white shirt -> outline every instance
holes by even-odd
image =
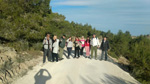
[[[91,45],[94,46],[100,46],[99,39],[97,38],[93,38],[91,41]]]
[[[70,42],[68,38],[67,43],[67,48],[72,48],[73,46],[73,42],[71,40]]]

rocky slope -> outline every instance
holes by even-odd
[[[41,58],[37,56],[35,56],[39,58],[33,59],[32,60],[33,56],[32,58],[31,55],[29,53],[25,52],[18,53],[12,48],[0,46],[0,84],[7,84],[13,81],[15,78],[25,75],[28,70],[31,69],[32,69],[33,66],[37,65],[38,62],[41,61]]]

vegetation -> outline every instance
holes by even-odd
[[[111,48],[109,54],[114,57],[118,58],[119,56],[123,56],[127,58],[130,62],[131,72],[134,77],[144,84],[149,84],[150,82],[150,66],[148,66],[150,63],[150,40],[148,39],[144,36],[140,36],[134,39],[133,40],[129,31],[128,33],[128,31],[124,33],[120,30],[117,35],[110,32],[111,31],[105,32],[99,31],[94,28],[93,29],[91,25],[85,24],[81,24],[73,22],[66,21],[64,16],[60,14],[56,13],[52,13],[51,7],[49,6],[50,0],[0,0],[0,44],[3,44],[7,46],[15,48],[17,51],[34,50],[41,50],[42,46],[40,45],[46,33],[49,32],[52,34],[56,34],[59,37],[65,34],[68,36],[81,36],[81,35],[85,36],[85,37],[89,35],[89,37],[92,33],[96,33],[98,37],[99,36],[101,35],[103,36],[107,36],[109,40]],[[25,61],[19,57],[18,56],[18,61],[19,63],[23,61]]]
[[[34,46],[36,45],[40,45],[35,43],[43,42],[42,41],[46,33],[49,32],[52,34],[56,34],[59,37],[65,34],[68,36],[74,36],[78,35],[79,36],[83,35],[86,36],[89,30],[91,33],[96,32],[99,34],[101,32],[91,28],[93,27],[87,24],[84,25],[73,22],[69,23],[71,22],[65,20],[65,16],[56,13],[52,13],[52,12],[48,3],[51,1],[49,0],[6,0],[0,0],[0,37],[1,41],[0,42],[5,44],[14,48],[18,51],[24,50],[28,50],[31,48],[39,49],[42,46],[36,47]]]
[[[145,34],[145,36],[141,36],[143,35],[137,37],[133,39],[132,38],[132,37],[128,31],[127,30],[124,34],[121,30],[116,35],[112,34],[109,30],[108,32],[103,34],[104,36],[105,34],[108,38],[110,43],[111,49],[109,53],[112,56],[116,58],[120,58],[118,57],[123,56],[129,60],[130,64],[130,67],[129,65],[131,75],[132,75],[139,81],[144,84],[149,84],[150,82],[150,65],[149,67],[150,61],[150,38],[149,40]]]

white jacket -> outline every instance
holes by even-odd
[[[48,49],[48,41],[46,36],[43,41],[44,49]],[[49,39],[49,48],[52,49],[52,41],[53,40]]]
[[[53,53],[56,53],[57,54],[59,50],[59,39],[57,39],[53,44]]]

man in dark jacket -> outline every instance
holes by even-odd
[[[104,56],[104,52],[105,54],[105,62],[107,59],[107,52],[109,49],[109,42],[108,42],[106,37],[104,37],[103,41],[102,41],[100,49],[102,50],[101,60],[103,60]]]
[[[65,38],[66,36],[64,34],[63,36],[60,40],[59,45],[59,51],[60,49],[59,55],[59,59],[62,60],[64,58],[62,58],[65,46],[66,43]]]

